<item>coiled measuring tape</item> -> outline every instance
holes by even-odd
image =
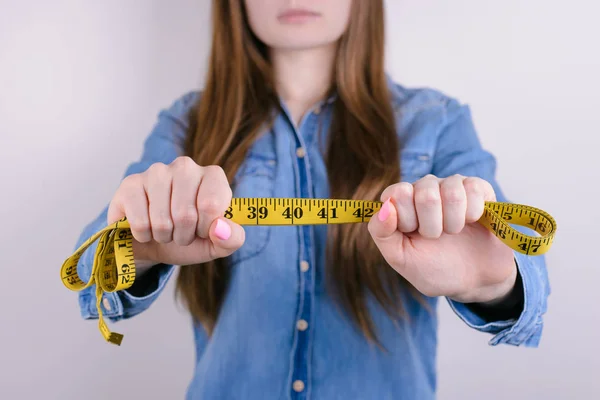
[[[98,311],[99,329],[106,341],[118,345],[122,343],[123,335],[110,330],[104,321],[101,306],[103,292],[116,292],[131,287],[135,279],[136,271],[132,246],[132,236],[129,224],[126,217],[105,227],[85,241],[63,264],[61,270],[61,280],[67,288],[74,291],[79,291],[96,284],[96,306]],[[377,201],[287,198],[234,198],[223,216],[241,225],[307,225],[361,223],[368,222],[384,203]],[[528,255],[540,255],[546,253],[552,245],[556,230],[556,223],[553,217],[543,210],[524,205],[502,202],[486,202],[483,214],[478,222],[491,231],[504,243],[517,252]],[[98,245],[95,252],[90,279],[85,283],[77,273],[78,261],[86,249],[98,239]],[[510,224],[526,227],[538,233],[541,236],[530,236],[516,230]]]

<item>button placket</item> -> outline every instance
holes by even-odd
[[[311,332],[308,321],[312,318],[314,299],[314,270],[308,262],[314,263],[313,256],[312,228],[308,226],[299,226],[299,238],[301,251],[299,265],[300,272],[298,277],[301,293],[298,299],[298,310],[296,316],[292,364],[290,372],[292,399],[303,399],[310,394],[310,342]],[[298,197],[307,198],[313,197],[312,188],[312,181],[309,156],[306,145],[305,139],[313,137],[311,132],[315,130],[317,124],[315,116],[308,116],[305,122],[299,125],[306,138],[291,124],[296,141],[292,154],[296,156],[294,166],[297,181],[296,192]]]

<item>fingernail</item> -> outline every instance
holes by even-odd
[[[227,240],[231,235],[231,229],[229,225],[227,223],[220,219],[218,219],[216,225],[215,230],[215,234],[219,239],[223,240]]]
[[[381,222],[385,221],[389,216],[390,212],[390,198],[388,198],[384,203],[381,208],[379,212],[378,217]]]

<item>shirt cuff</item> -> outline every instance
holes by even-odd
[[[114,322],[132,317],[139,314],[149,308],[158,297],[164,289],[175,269],[174,265],[159,264],[146,273],[152,275],[153,282],[147,286],[148,290],[142,293],[134,295],[125,290],[109,293],[103,293],[103,298],[100,304],[104,316],[111,321]],[[79,299],[81,314],[84,319],[98,319],[98,312],[96,304],[95,285],[88,290],[80,292]]]
[[[515,259],[523,287],[524,299],[522,313],[516,318],[493,321],[487,321],[475,312],[465,304],[447,298],[450,307],[468,326],[479,331],[495,334],[489,342],[490,345],[507,344],[516,346],[537,347],[540,341],[543,327],[542,315],[545,311],[545,301],[547,292],[544,286],[544,281],[539,274],[535,258],[541,256],[528,256],[515,251]]]

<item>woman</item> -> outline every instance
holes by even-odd
[[[114,321],[132,317],[151,306],[178,265],[177,289],[193,317],[197,356],[196,370],[188,391],[189,398],[252,399],[309,398],[328,399],[431,399],[436,395],[436,304],[440,296],[446,297],[454,311],[472,328],[493,334],[491,344],[538,345],[549,290],[544,259],[514,252],[476,222],[482,213],[484,201],[507,201],[495,180],[495,158],[481,147],[467,107],[433,89],[407,89],[388,78],[384,71],[384,8],[382,0],[356,1],[214,0],[213,5],[213,42],[205,89],[186,94],[163,112],[147,140],[141,160],[130,165],[109,206],[83,231],[78,246],[95,232],[126,215],[134,237],[134,253],[138,270],[136,283],[126,291],[107,294],[102,302],[103,312]],[[386,202],[367,224],[299,226],[239,226],[224,216],[233,197],[288,197],[380,200]],[[84,318],[97,318],[93,288],[79,294]],[[83,256],[79,268],[89,273],[94,247]]]

